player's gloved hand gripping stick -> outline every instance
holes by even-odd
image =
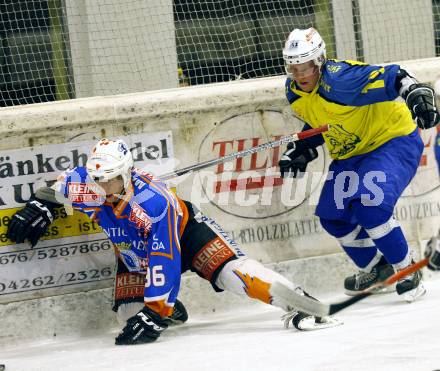
[[[253,147],[218,158],[206,161],[178,170],[159,176],[160,179],[165,181],[182,175],[223,163],[255,153],[264,151],[268,149],[278,147],[284,144],[301,140],[323,133],[329,130],[329,125],[323,125],[322,127],[307,130],[297,133],[282,137],[282,138]]]

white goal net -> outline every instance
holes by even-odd
[[[5,0],[0,3],[0,36],[2,51],[0,58],[0,105],[5,106],[104,95],[108,95],[280,75],[284,72],[281,51],[286,35],[294,28],[316,27],[325,39],[330,57],[357,59],[372,63],[378,63],[440,56],[440,0],[149,0]]]

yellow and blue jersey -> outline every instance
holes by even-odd
[[[78,167],[67,171],[59,178],[56,189],[72,202],[73,208],[85,213],[93,220],[98,223],[104,232],[113,243],[119,256],[129,271],[145,274],[144,302],[162,316],[170,316],[180,287],[181,265],[181,259],[180,236],[185,226],[188,212],[185,205],[161,182],[150,174],[137,169],[132,170],[130,184],[123,197],[115,204],[106,202],[97,185],[88,175],[85,167]]]
[[[410,134],[415,130],[416,126],[405,103],[401,101],[396,101],[398,94],[395,84],[397,73],[400,67],[398,65],[376,66],[348,60],[343,61],[335,60],[328,60],[323,66],[320,80],[312,92],[308,93],[297,89],[294,81],[289,77],[286,81],[286,95],[293,111],[313,129],[330,123],[330,130],[322,135],[332,159],[345,159],[370,152],[376,149],[393,138]]]

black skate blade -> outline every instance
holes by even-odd
[[[392,284],[392,285],[385,287],[380,287],[373,290],[372,291],[371,293],[374,295],[379,295],[388,294],[396,291],[396,287],[395,284]],[[344,293],[348,296],[355,296],[359,294],[360,293],[362,293],[367,290],[359,291],[353,291],[345,289]]]

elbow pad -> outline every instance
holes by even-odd
[[[401,97],[406,100],[406,96],[408,95],[410,86],[416,84],[418,84],[418,81],[405,70],[403,69],[399,69],[396,78],[395,83],[395,87]]]
[[[436,99],[434,90],[428,85],[418,83],[416,79],[408,74],[405,70],[400,69],[396,78],[396,89],[399,89],[399,93],[405,101],[418,127],[425,129],[431,128],[437,125],[440,121],[440,116],[436,104]]]

